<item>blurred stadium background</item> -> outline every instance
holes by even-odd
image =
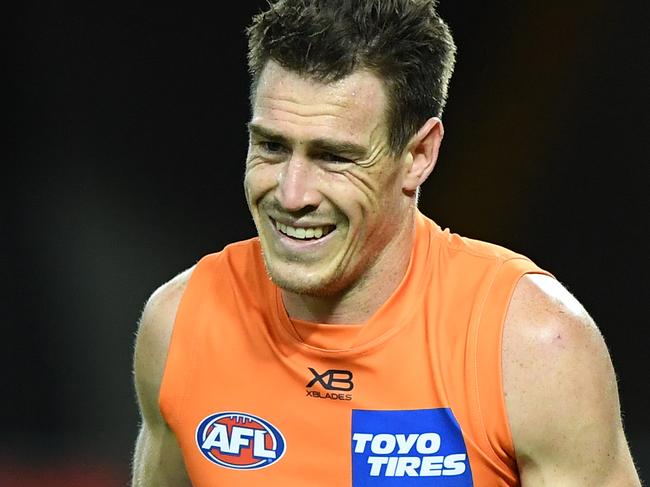
[[[3,166],[5,195],[1,243],[4,263],[0,420],[0,486],[113,487],[127,485],[138,420],[131,373],[133,339],[143,302],[158,285],[225,243],[254,235],[241,189],[248,111],[244,28],[265,1],[205,5],[26,1],[17,3],[3,16],[8,25],[7,110],[9,143]],[[445,117],[446,135],[438,167],[423,189],[420,208],[442,225],[467,236],[493,241],[526,254],[554,273],[583,302],[603,331],[617,371],[627,434],[643,477],[650,472],[650,432],[648,388],[648,116],[647,23],[631,3],[600,0],[494,2],[441,0],[440,12],[451,26],[460,50]]]

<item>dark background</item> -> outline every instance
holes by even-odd
[[[71,485],[119,486],[127,483],[138,420],[131,373],[133,339],[142,305],[156,287],[209,252],[254,233],[241,188],[248,114],[244,27],[265,2],[242,2],[225,13],[220,6],[97,3],[28,1],[6,13],[8,57],[6,106],[8,140],[3,167],[2,255],[4,267],[0,364],[0,485]],[[631,2],[592,1],[442,1],[440,11],[453,31],[460,51],[444,119],[446,134],[438,166],[423,190],[420,205],[425,213],[455,232],[505,245],[529,256],[556,275],[582,301],[602,329],[618,374],[625,425],[632,451],[644,477],[650,472],[647,304],[648,174],[647,23]]]

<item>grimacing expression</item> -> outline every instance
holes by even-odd
[[[253,103],[249,132],[250,136],[244,183],[247,201],[259,234],[267,270],[273,281],[286,291],[315,296],[329,296],[350,290],[370,277],[375,263],[390,251],[392,241],[403,224],[412,200],[401,191],[405,165],[389,151],[385,120],[386,98],[382,82],[368,71],[357,71],[339,81],[327,84],[292,73],[270,60],[260,77]]]

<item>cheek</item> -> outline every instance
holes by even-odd
[[[278,165],[260,164],[251,166],[246,169],[244,180],[244,186],[247,200],[251,203],[257,200],[277,186],[278,176]]]

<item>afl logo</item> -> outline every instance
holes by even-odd
[[[286,447],[285,439],[277,428],[263,419],[249,414],[238,412],[223,412],[213,414],[202,420],[196,429],[196,440],[198,448],[205,457],[212,462],[227,468],[242,470],[251,470],[264,468],[279,460],[284,454]]]

